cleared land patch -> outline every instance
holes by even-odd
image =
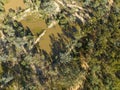
[[[31,29],[29,30],[31,30],[33,34],[39,33],[45,29],[46,29],[47,26],[46,25],[45,21],[41,18],[39,17],[37,13],[32,13],[34,14],[29,15],[22,20],[21,21],[21,22],[26,29],[27,27]]]
[[[49,29],[48,28],[46,34],[45,34],[43,38],[42,36],[42,39],[40,41],[40,48],[48,52],[49,54],[51,51],[51,45],[52,45],[51,41],[50,36],[55,36],[53,37],[57,39],[58,38],[58,34],[62,34],[63,33],[59,25],[57,25]]]
[[[45,34],[41,39],[39,44],[41,49],[42,49],[49,53],[51,52],[51,43],[52,45],[50,37],[51,35],[55,37],[56,38],[58,38],[58,34],[62,34],[63,33],[61,28],[58,24],[55,26],[51,28],[48,28],[44,20],[42,18],[41,19],[37,13],[32,13],[34,14],[29,15],[21,21],[21,22],[25,28],[29,28],[35,36],[36,35],[38,34],[36,33],[40,33],[44,30],[46,30],[46,33]]]
[[[37,36],[37,34],[39,34],[43,32],[45,29],[46,31],[46,32],[44,36],[40,39],[40,44],[39,42],[40,48],[44,50],[48,53],[52,52],[52,44],[50,36],[54,36],[55,39],[59,39],[60,37],[59,38],[58,34],[63,34],[62,30],[60,26],[58,24],[52,27],[48,28],[48,27],[45,22],[45,19],[44,21],[41,17],[40,19],[39,13],[35,12],[36,13],[29,13],[31,12],[27,13],[27,16],[25,17],[20,21],[24,27],[25,28],[26,28],[30,29],[35,36]],[[23,1],[24,0],[7,0],[9,1],[5,4],[4,8],[5,7],[6,12],[8,12],[10,8],[14,9],[15,11],[18,7],[22,7],[20,8],[25,9],[26,6],[25,5]]]
[[[15,10],[19,7],[21,7],[23,9],[26,7],[23,1],[24,0],[8,0],[8,1],[4,6],[6,12],[8,12],[10,8],[14,9]]]

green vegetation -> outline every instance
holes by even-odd
[[[17,12],[11,9],[6,14],[0,24],[1,25],[0,30],[0,90],[119,90],[120,88],[120,5],[119,0],[94,0],[96,1],[90,0],[73,0],[75,1],[67,0],[24,0],[24,2],[27,6],[27,8],[18,10]],[[5,12],[3,5],[5,5],[1,3],[0,11]],[[51,49],[44,49],[49,47]]]

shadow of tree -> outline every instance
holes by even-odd
[[[47,80],[48,80],[46,76],[45,78],[45,74],[44,74],[42,69],[37,66],[35,66],[35,67],[39,81],[41,85],[44,85]]]
[[[77,30],[75,26],[70,26],[72,27],[67,27],[67,28],[62,30],[62,31],[66,37],[73,39],[75,39],[74,34],[76,31],[77,33]]]
[[[29,35],[33,36],[33,34],[28,26],[26,26],[25,32],[25,36]]]

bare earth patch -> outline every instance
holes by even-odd
[[[20,8],[25,9],[26,6],[25,5],[23,1],[24,0],[9,0],[8,3],[6,3],[4,7],[5,7],[6,12],[8,12],[10,8],[14,9],[15,11],[18,7],[22,7]]]

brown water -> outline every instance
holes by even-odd
[[[23,1],[24,0],[7,0],[9,1],[5,4],[4,8],[5,7],[6,12],[9,12],[7,11],[11,8],[15,10],[19,7],[21,7],[23,9],[26,7]]]

